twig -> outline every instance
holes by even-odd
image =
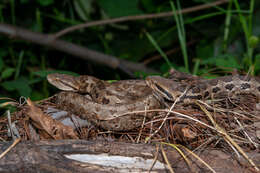
[[[178,116],[183,117],[196,122],[209,128],[216,131],[216,129],[214,127],[207,124],[195,118],[193,118],[189,116],[179,112],[173,111],[168,110],[170,109],[152,109],[150,110],[143,110],[128,112],[118,115],[117,117],[119,117],[131,114],[138,114],[148,112],[146,113],[153,112],[167,112],[167,113],[169,112]],[[106,119],[107,120],[111,120],[115,118],[113,117],[114,118]]]
[[[122,60],[110,55],[108,55],[95,51],[89,49],[72,43],[61,40],[53,40],[51,35],[45,34],[30,31],[22,28],[16,27],[11,26],[11,25],[0,23],[0,34],[3,34],[11,38],[16,38],[20,39],[34,43],[52,48],[72,55],[76,57],[80,58],[84,60],[88,60],[94,62],[105,65],[114,69],[118,68],[119,69],[125,72],[131,76],[133,76],[132,72],[137,71],[143,71],[147,73],[152,73],[156,72],[156,71],[146,67],[145,65],[138,63],[131,62],[126,60]]]
[[[116,23],[128,21],[133,21],[140,20],[157,18],[168,17],[173,16],[173,15],[172,11],[168,12],[167,12],[156,14],[139,15],[135,16],[126,16],[118,18],[103,20],[98,21],[90,22],[69,27],[54,34],[54,39],[56,39],[68,33],[76,30],[93,26],[105,25],[106,24]],[[189,8],[183,9],[179,11],[176,11],[176,14],[180,14],[181,13],[183,14],[197,11],[219,5],[225,3],[226,3],[230,0],[219,0],[212,3],[205,4],[196,6]]]
[[[139,143],[139,142],[142,132],[143,128],[146,120],[147,112],[145,112],[144,118],[143,119],[142,126],[141,127],[136,141],[138,141],[135,143]],[[145,111],[147,110],[147,106],[145,106]]]
[[[170,144],[172,143],[161,142],[161,144],[168,145],[172,147],[179,153],[186,163],[191,171],[191,172],[195,172],[196,171],[192,170],[191,162],[190,161],[187,156],[188,155],[184,155],[186,154],[178,147],[182,145]]]
[[[258,144],[253,141],[246,131],[245,132],[244,125],[243,127],[239,120],[235,117],[234,118],[240,127],[244,134],[248,139],[255,147],[256,148],[258,148]]]
[[[4,152],[0,154],[0,160],[3,156],[4,158],[4,154],[5,155],[17,144],[21,141],[21,138],[17,138],[12,144],[11,146],[7,148]]]
[[[169,110],[169,113],[168,111],[163,121],[157,130],[146,139],[146,142],[150,140],[155,134],[157,134],[162,127],[165,123],[168,118],[168,117],[175,106],[177,102],[179,102],[182,97],[186,94],[189,88],[188,86],[183,93],[178,97],[172,105]]]
[[[208,108],[215,111],[222,112],[232,113],[241,117],[245,118],[246,119],[250,119],[246,116],[244,115],[248,115],[253,117],[259,120],[260,120],[260,118],[254,115],[247,112],[241,112],[231,111],[226,109],[220,108],[214,108],[206,103],[200,100],[197,101],[202,104]]]
[[[198,103],[200,102],[196,102],[196,103],[206,115],[207,115],[211,122],[214,126],[215,127],[217,132],[221,135],[222,135],[226,142],[234,149],[238,150],[245,159],[254,167],[256,171],[259,171],[259,169],[255,163],[251,160],[240,146],[235,142],[234,141],[228,134],[225,130],[226,129],[224,129],[217,124],[211,115],[207,110],[207,109],[200,104]]]
[[[150,168],[149,167],[148,173],[150,173],[152,170],[158,158],[159,154],[159,147],[160,146],[156,145],[156,153]]]
[[[162,144],[160,145],[163,157],[167,165],[170,172],[173,173],[174,173],[174,172],[173,168],[172,168],[170,163],[164,150]]]
[[[197,159],[208,168],[211,172],[216,173],[216,171],[203,160],[196,154],[192,151],[191,151],[187,148],[184,146],[177,144],[177,146],[179,146],[185,149],[189,154],[193,156]]]

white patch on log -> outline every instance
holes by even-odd
[[[153,159],[144,159],[140,157],[134,157],[118,156],[114,156],[106,154],[95,154],[97,155],[89,154],[73,154],[69,155],[65,155],[65,157],[82,162],[104,166],[112,167],[122,169],[140,169],[149,170],[153,162]],[[167,166],[163,163],[157,160],[152,170],[162,170],[166,169]]]

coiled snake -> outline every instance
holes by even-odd
[[[133,129],[141,125],[145,116],[149,119],[157,114],[152,112],[142,113],[132,113],[130,112],[156,109],[162,107],[161,98],[171,101],[175,101],[186,90],[185,94],[180,100],[184,102],[189,102],[195,99],[208,99],[220,96],[228,97],[243,93],[251,94],[255,95],[258,101],[260,100],[260,79],[255,77],[237,75],[221,77],[209,80],[205,79],[198,79],[191,83],[183,82],[179,82],[172,79],[168,79],[158,76],[150,76],[145,79],[147,80],[124,80],[111,83],[89,76],[82,76],[76,77],[69,75],[55,73],[47,76],[49,83],[64,91],[55,96],[55,102],[59,108],[72,112],[84,119],[86,119],[96,125],[108,130],[117,131],[125,131]]]

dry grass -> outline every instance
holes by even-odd
[[[207,148],[223,149],[231,153],[235,153],[238,157],[242,156],[247,159],[250,164],[258,171],[258,168],[243,151],[258,150],[260,142],[256,134],[260,129],[254,125],[260,121],[260,110],[256,110],[257,99],[250,95],[245,98],[229,98],[222,100],[209,103],[200,101],[196,103],[185,104],[177,103],[173,104],[172,108],[168,109],[162,109],[138,111],[129,112],[119,116],[139,113],[143,112],[143,116],[148,112],[156,112],[157,116],[150,120],[144,118],[143,126],[128,132],[112,132],[103,130],[92,126],[88,127],[80,128],[79,138],[88,140],[100,138],[109,139],[116,141],[138,143],[143,143],[147,142],[151,143],[156,142],[165,142],[173,144],[179,144],[195,151],[201,150],[202,151]],[[27,106],[20,106],[20,111],[15,112],[12,117],[12,121],[17,121],[18,128],[23,140],[31,139],[28,126],[30,121],[27,116],[28,110]],[[7,120],[6,116],[0,119],[0,137],[4,140],[11,140],[7,135],[7,128],[6,126]],[[37,105],[43,110],[50,106],[54,105],[47,100]],[[209,166],[208,168],[213,172],[215,172]],[[191,155],[195,156],[190,152]],[[198,158],[198,160],[203,161]]]

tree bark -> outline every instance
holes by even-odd
[[[169,172],[169,171],[159,148],[159,152],[157,152],[158,145],[144,144],[135,144],[106,141],[94,141],[72,140],[54,141],[25,141],[18,144],[7,153],[0,161],[0,172],[54,172],[59,172],[63,173],[78,172],[127,172],[131,171],[138,172],[146,172],[150,169],[155,156],[158,155],[157,162],[151,171],[158,172]],[[230,153],[225,153],[219,150],[205,150],[199,154],[200,158],[210,165],[216,172],[228,173],[233,172],[250,172],[254,169],[249,167],[247,161],[244,160],[236,161]],[[174,148],[163,145],[164,150],[171,165],[174,171],[182,173],[187,172],[211,172],[202,163],[190,155],[186,155],[191,162],[188,168],[187,164],[183,160],[179,153]],[[76,154],[87,154],[83,157],[88,159],[92,156],[97,156],[98,160],[92,160],[97,162],[96,163],[86,162],[85,163],[69,159],[69,157],[76,156]],[[116,166],[116,164],[126,159],[133,159],[135,158],[140,161],[143,157],[145,167],[140,167],[138,162],[133,163],[134,167],[129,166],[130,164],[126,166],[123,164]],[[260,153],[254,152],[247,154],[254,160],[257,166],[260,162]],[[0,142],[0,152],[2,152],[11,145],[11,142]],[[117,160],[106,166],[100,159],[105,158],[109,161],[115,156],[117,156]]]

